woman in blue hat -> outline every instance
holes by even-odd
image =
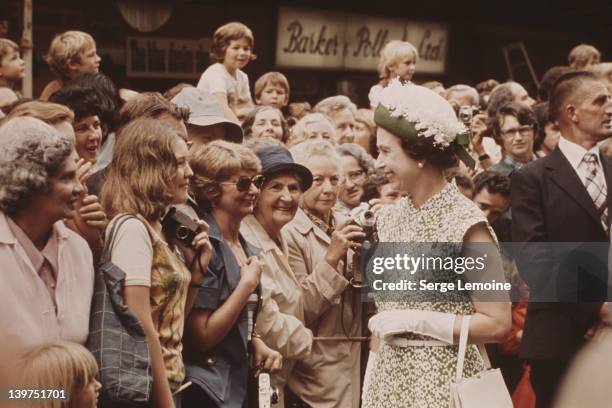
[[[489,243],[486,274],[498,273],[497,281],[503,281],[495,237],[482,212],[452,184],[445,181],[445,170],[457,164],[457,157],[473,167],[473,162],[463,147],[469,140],[465,129],[457,119],[450,105],[441,97],[426,88],[394,80],[380,92],[380,103],[375,112],[377,130],[377,146],[380,152],[376,163],[396,189],[409,194],[395,205],[382,207],[377,216],[377,229],[382,248],[387,243],[396,243],[396,249],[407,252],[418,249],[419,256],[455,260],[464,257],[473,243]],[[448,407],[458,359],[457,346],[463,316],[469,316],[469,343],[489,343],[503,340],[510,327],[510,305],[502,294],[487,303],[475,298],[473,293],[457,290],[459,278],[471,278],[467,271],[463,276],[459,268],[418,268],[410,273],[402,272],[401,266],[394,266],[392,271],[403,279],[408,275],[421,279],[430,276],[438,283],[455,284],[455,290],[416,290],[392,293],[375,292],[378,313],[369,321],[369,328],[381,341],[377,354],[370,355],[362,398],[364,408],[387,406],[400,407]],[[462,377],[470,377],[485,368],[477,347],[471,344],[466,355]],[[450,245],[429,245],[425,243],[450,243]]]
[[[257,317],[256,331],[267,345],[282,353],[284,361],[282,370],[271,377],[272,384],[279,392],[278,407],[284,407],[284,387],[295,363],[311,353],[313,333],[305,327],[304,303],[309,302],[308,292],[302,292],[300,284],[289,264],[287,243],[281,232],[284,226],[295,217],[302,194],[312,185],[312,175],[307,168],[294,162],[290,152],[279,142],[269,137],[249,143],[260,160],[262,167],[261,173],[265,179],[252,215],[247,216],[242,222],[240,230],[246,240],[262,250],[257,255],[262,264],[262,308]]]

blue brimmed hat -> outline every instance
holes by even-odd
[[[291,154],[284,146],[267,146],[256,150],[256,154],[261,161],[262,169],[261,174],[265,176],[268,179],[281,172],[287,171],[296,173],[300,177],[302,191],[308,190],[312,184],[313,179],[312,174],[308,168],[299,164],[295,163]]]

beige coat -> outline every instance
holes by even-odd
[[[317,408],[358,408],[360,399],[360,364],[361,342],[346,339],[347,334],[352,337],[361,336],[361,293],[349,286],[349,282],[342,274],[342,263],[336,271],[323,259],[331,239],[312,222],[304,212],[300,209],[293,220],[283,228],[283,232],[288,246],[290,266],[301,285],[306,323],[315,336],[311,354],[296,363],[287,383],[293,392],[306,403]],[[316,337],[335,337],[339,340],[317,340]],[[337,226],[341,221],[335,214],[334,216]]]
[[[262,294],[262,307],[257,317],[256,330],[268,346],[280,352],[284,358],[282,370],[278,373],[271,376],[272,385],[279,390],[279,402],[274,408],[282,408],[284,404],[282,390],[297,359],[303,358],[311,352],[313,334],[304,325],[304,311],[300,285],[289,266],[287,247],[285,240],[281,239],[280,248],[269,236],[263,227],[254,216],[250,215],[242,221],[240,231],[247,242],[261,249],[258,257],[262,262],[263,269],[261,278]]]

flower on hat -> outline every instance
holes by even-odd
[[[433,144],[442,149],[449,147],[455,140],[459,134],[467,132],[466,127],[457,119],[454,111],[449,103],[443,98],[429,89],[416,85],[410,82],[403,83],[396,77],[389,82],[388,86],[381,90],[377,96],[380,104],[387,109],[391,117],[402,118],[413,123],[419,137],[433,138]]]

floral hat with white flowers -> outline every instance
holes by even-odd
[[[434,146],[443,151],[451,148],[460,160],[473,169],[476,163],[466,150],[470,140],[469,130],[458,120],[452,107],[445,99],[427,88],[410,83],[403,83],[398,79],[394,79],[378,94],[379,104],[375,111],[374,119],[377,125],[410,142],[415,142],[419,138],[428,138]]]

